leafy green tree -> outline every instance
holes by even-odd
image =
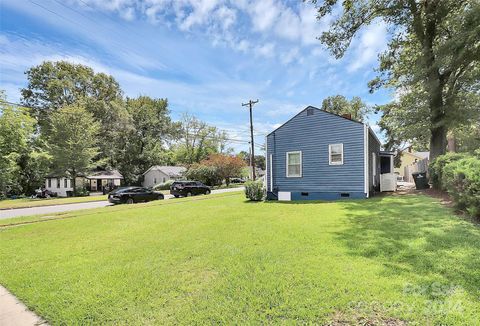
[[[118,152],[113,162],[125,178],[126,183],[139,183],[141,175],[152,165],[167,164],[172,162],[172,153],[167,150],[169,146],[180,127],[178,123],[173,123],[169,115],[168,102],[166,99],[154,99],[147,96],[141,96],[137,98],[127,98],[126,103],[126,108],[129,115],[130,122],[124,125],[123,131],[117,142],[114,145]]]
[[[179,163],[188,165],[199,162],[207,158],[211,154],[223,151],[226,147],[226,133],[219,131],[216,127],[208,125],[206,122],[201,121],[194,116],[189,114],[184,114],[182,118],[181,125],[178,136],[179,141],[174,145],[175,159]]]
[[[371,112],[371,110],[366,104],[362,102],[361,98],[357,97],[353,97],[350,101],[342,95],[336,95],[334,96],[330,96],[323,100],[322,105],[322,109],[329,112],[339,115],[350,114],[352,119],[363,122],[365,119],[367,114]]]
[[[72,187],[76,193],[76,178],[79,174],[87,172],[97,164],[93,159],[98,156],[97,137],[100,128],[100,124],[94,119],[93,115],[86,110],[82,103],[73,103],[57,110],[51,114],[51,131],[49,139],[53,161],[53,165],[56,172],[61,173],[67,173],[73,179]]]
[[[265,170],[265,156],[261,155],[255,155],[255,167]],[[250,163],[250,155],[248,152],[244,151],[240,151],[238,155],[245,163],[247,165],[251,164]]]
[[[114,145],[130,123],[129,115],[124,104],[120,87],[117,81],[111,76],[104,73],[97,73],[90,67],[65,61],[47,61],[26,71],[28,82],[27,88],[22,89],[23,103],[33,108],[32,115],[37,119],[43,136],[48,139],[50,128],[50,118],[52,113],[65,106],[81,101],[86,110],[91,113],[100,124],[101,128],[99,135],[99,159],[104,159],[106,166],[113,167],[116,150]]]
[[[35,120],[31,118],[26,108],[11,106],[5,102],[6,97],[3,92],[0,92],[0,183],[0,196],[5,196],[8,192],[19,193],[23,190],[19,181],[20,168],[18,164],[18,160],[29,152],[29,146],[34,134]]]
[[[382,22],[388,24],[391,35],[387,51],[380,55],[379,76],[369,84],[372,91],[383,86],[390,87],[399,91],[416,94],[425,94],[429,135],[430,155],[432,159],[446,152],[447,131],[454,128],[459,123],[462,93],[478,89],[478,76],[480,53],[479,49],[480,29],[479,19],[480,15],[480,3],[476,0],[444,0],[440,1],[420,0],[377,0],[347,1],[329,0],[323,1],[311,0],[318,8],[318,17],[322,18],[334,12],[334,8],[341,8],[341,13],[326,32],[322,33],[320,39],[331,51],[335,57],[339,58],[343,56],[348,48],[353,37],[366,25]],[[412,109],[411,116],[417,115]]]
[[[122,98],[122,92],[118,83],[113,77],[103,73],[95,73],[93,69],[84,65],[71,63],[67,61],[46,61],[38,65],[33,67],[26,71],[28,82],[27,87],[21,90],[23,101],[28,107],[34,108],[33,113],[37,119],[41,127],[48,126],[50,114],[55,111],[63,107],[74,103],[80,100],[90,99],[84,106],[101,120],[108,121],[108,109],[97,103],[102,102],[103,104],[118,100]],[[105,118],[101,119],[103,115]]]

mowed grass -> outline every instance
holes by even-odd
[[[5,209],[24,208],[44,206],[57,205],[64,204],[81,203],[86,202],[107,200],[107,195],[100,195],[98,196],[70,197],[64,198],[34,199],[30,198],[10,199],[0,200],[0,209]]]
[[[341,323],[354,324],[370,322],[378,324],[477,324],[480,311],[480,254],[480,231],[478,227],[461,219],[429,197],[409,195],[329,203],[248,203],[240,193],[214,197],[188,198],[179,202],[101,208],[72,218],[0,229],[0,282],[51,324],[246,324]]]

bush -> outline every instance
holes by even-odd
[[[213,166],[209,166],[201,164],[195,164],[190,167],[186,173],[186,178],[190,180],[200,181],[209,186],[214,186],[222,184],[222,178],[219,174],[217,168]]]
[[[169,190],[174,181],[175,180],[167,180],[169,181],[152,186],[153,190]]]
[[[245,193],[246,197],[252,201],[259,201],[263,200],[265,195],[263,187],[263,183],[260,181],[249,181],[245,183]]]
[[[434,188],[441,189],[446,191],[447,190],[444,184],[443,177],[444,170],[446,165],[452,162],[457,161],[468,156],[467,154],[463,153],[448,153],[438,157],[430,163],[429,170],[430,178],[431,184],[432,182]]]
[[[480,159],[474,156],[462,154],[463,158],[458,158],[458,156],[448,155],[451,157],[449,158],[440,157],[442,162],[449,161],[445,164],[438,164],[438,166],[443,166],[441,170],[434,171],[441,176],[440,181],[441,187],[451,195],[458,209],[464,209],[473,217],[480,217]]]

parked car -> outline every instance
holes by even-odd
[[[113,191],[109,193],[108,198],[109,202],[116,204],[126,203],[127,204],[131,204],[139,202],[146,202],[156,200],[160,200],[164,199],[164,195],[162,193],[145,188],[141,187],[123,187],[125,188],[120,188]]]
[[[230,181],[230,183],[245,183],[245,180],[242,178],[231,178]]]
[[[175,181],[170,188],[170,194],[177,198],[181,196],[185,196],[187,197],[195,195],[205,194],[206,195],[211,193],[211,189],[207,186],[200,182],[196,181]]]

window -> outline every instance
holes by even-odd
[[[68,188],[68,184],[67,186],[68,179],[66,178],[64,178],[64,188]]]
[[[297,151],[293,152],[287,152],[286,155],[287,167],[286,176],[289,177],[301,177],[302,175],[302,152],[300,151]]]
[[[314,109],[307,109],[307,116],[311,116],[314,115]]]
[[[164,176],[163,178],[163,183],[167,182],[166,181],[166,178]]]
[[[60,185],[61,187],[60,178],[55,179],[57,180],[57,188],[61,188]]]
[[[343,144],[330,144],[329,147],[329,165],[343,165]]]
[[[52,182],[51,178],[48,178],[48,187],[51,188],[52,186]]]
[[[157,179],[155,177],[153,182],[156,186],[157,182]]]

